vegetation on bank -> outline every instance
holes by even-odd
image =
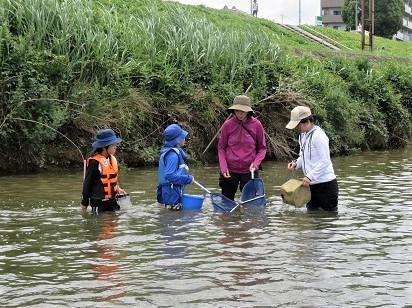
[[[369,46],[365,45],[365,51],[361,50],[361,33],[354,31],[343,31],[330,28],[302,25],[303,29],[328,41],[329,37],[350,49],[341,48],[343,52],[355,53],[361,55],[372,57],[375,55],[381,57],[390,57],[396,60],[407,62],[412,60],[412,44],[407,42],[400,41],[374,36],[373,39],[374,51],[369,53]],[[369,39],[368,35],[365,35],[365,44],[369,44]],[[329,42],[333,44],[333,41],[329,40]],[[337,47],[342,47],[338,45]]]
[[[398,61],[396,57],[378,55],[372,58],[366,53],[354,56],[329,51],[269,21],[226,11],[153,0],[101,0],[97,1],[71,0],[0,0],[0,142],[4,145],[0,157],[1,172],[15,171],[20,172],[37,170],[41,168],[79,166],[85,155],[81,145],[91,145],[96,129],[112,127],[124,141],[118,153],[121,160],[130,167],[156,163],[164,129],[169,123],[178,122],[191,133],[187,152],[197,161],[216,161],[216,140],[203,156],[203,151],[217,133],[234,96],[243,93],[248,89],[258,116],[266,128],[269,147],[268,159],[287,159],[294,155],[296,148],[296,133],[285,129],[291,109],[298,104],[309,104],[318,117],[318,121],[329,133],[333,154],[340,155],[359,150],[370,150],[403,147],[411,137],[412,85],[412,66],[410,61]],[[410,48],[402,44],[399,49]]]
[[[341,16],[348,29],[357,29],[359,24],[361,23],[362,15],[364,15],[364,24],[365,30],[370,31],[371,25],[369,21],[372,17],[374,21],[374,33],[379,36],[391,39],[399,30],[402,27],[405,10],[405,0],[373,0],[373,3],[368,0],[361,1],[345,0],[342,8],[342,12]],[[371,8],[374,11],[373,17],[369,13]]]

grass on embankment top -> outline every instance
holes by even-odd
[[[231,10],[217,9],[209,8],[203,5],[191,6],[193,5],[183,5],[196,16],[205,18],[221,30],[238,29],[242,29],[253,32],[264,32],[270,36],[272,40],[284,48],[300,49],[305,50],[329,51],[331,50],[321,45],[291,31],[285,29],[276,23],[266,19],[252,17],[252,16]],[[316,33],[320,33],[341,44],[352,50],[348,50],[338,44],[334,44],[340,48],[344,53],[351,52],[367,55],[399,57],[412,59],[412,44],[410,43],[374,36],[374,50],[370,53],[369,46],[365,46],[365,50],[361,50],[361,34],[357,32],[352,32],[323,27],[302,25],[303,29],[324,39],[324,37]],[[172,5],[180,5],[175,2],[163,1],[165,7]],[[369,44],[369,37],[365,35],[365,44]]]
[[[326,49],[325,47],[291,31],[285,29],[274,22],[266,19],[253,17],[247,14],[245,14],[228,9],[216,9],[207,7],[203,5],[185,5],[169,1],[164,1],[163,4],[165,8],[173,6],[181,6],[190,12],[192,16],[206,19],[209,21],[221,31],[226,31],[241,30],[253,33],[263,32],[270,36],[273,43],[276,43],[285,48],[289,47],[307,49]]]
[[[359,32],[351,31],[336,30],[331,28],[312,26],[302,26],[303,29],[313,34],[317,35],[317,32],[322,34],[333,40],[338,42],[343,45],[353,50],[350,52],[358,52],[364,54],[368,54],[408,58],[412,60],[412,43],[400,41],[374,36],[374,49],[371,53],[369,50],[369,46],[365,45],[365,50],[362,52],[361,45],[361,35]],[[365,44],[369,44],[369,36],[365,35]],[[343,47],[341,51],[346,51]],[[310,31],[311,28],[314,32]],[[320,34],[319,37],[323,38]]]

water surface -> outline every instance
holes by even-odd
[[[1,177],[0,211],[0,304],[9,307],[35,306],[40,307],[108,307],[123,306],[148,307],[412,307],[412,210],[412,165],[408,148],[400,151],[366,153],[358,156],[333,158],[340,187],[339,213],[335,215],[321,211],[311,212],[282,203],[279,193],[279,186],[291,177],[286,168],[286,163],[265,162],[262,175],[268,197],[266,209],[242,207],[240,211],[230,214],[215,212],[207,198],[201,211],[168,212],[155,202],[157,168],[132,169],[121,175],[122,186],[130,193],[132,205],[124,208],[118,213],[104,213],[96,216],[79,212],[82,171]],[[192,167],[191,172],[212,191],[219,192],[217,181],[217,165]],[[191,186],[187,192],[194,194],[202,193],[197,186]]]

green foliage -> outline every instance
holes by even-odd
[[[377,68],[375,64],[366,58],[358,58],[354,61],[341,57],[332,57],[321,63],[312,58],[299,60],[297,67],[301,68],[299,75],[300,84],[298,90],[304,93],[318,103],[315,108],[320,124],[325,127],[330,136],[333,153],[346,153],[351,149],[358,146],[364,149],[382,149],[390,145],[394,147],[404,146],[411,135],[411,109],[405,96],[411,93],[403,90],[397,83],[402,84],[405,90],[408,76],[406,72],[393,75],[394,64],[390,64],[387,69],[383,64],[382,69]],[[411,66],[406,71],[410,73]]]
[[[401,29],[403,22],[403,17],[405,13],[405,5],[403,0],[376,0],[374,9],[376,13],[374,21],[375,21],[375,35],[390,39],[394,35]]]
[[[360,0],[356,1],[349,0],[345,0],[344,5],[341,12],[341,16],[343,20],[347,26],[347,28],[353,30],[357,30],[359,22],[360,24],[361,22],[361,2]],[[358,22],[358,24],[356,24],[356,19]]]
[[[403,0],[374,0],[374,34],[389,39],[401,29],[402,25],[405,5]],[[345,0],[345,2],[342,11],[342,20],[348,25],[350,29],[358,29],[354,27],[355,23],[355,1],[351,0]],[[365,0],[365,30],[370,31],[370,26],[367,22],[369,19],[369,1]],[[358,21],[361,22],[361,14],[359,11],[358,16]],[[357,6],[361,9],[361,1],[358,1]]]
[[[191,154],[197,158],[217,131],[234,96],[244,92],[251,85],[249,94],[258,113],[260,106],[257,102],[271,97],[273,93],[297,92],[305,96],[318,116],[319,124],[327,130],[334,154],[346,154],[358,149],[380,149],[403,146],[411,136],[412,88],[411,45],[376,37],[376,47],[385,46],[385,54],[361,52],[359,34],[316,27],[312,28],[351,48],[351,52],[332,52],[270,21],[224,10],[216,10],[200,6],[187,6],[172,2],[151,0],[146,1],[108,0],[90,1],[74,0],[0,0],[0,140],[7,150],[0,157],[0,161],[8,161],[11,153],[24,153],[24,159],[16,155],[14,163],[30,161],[27,165],[21,163],[16,169],[41,167],[48,163],[47,149],[58,148],[64,142],[61,133],[73,140],[75,144],[90,144],[96,130],[105,127],[113,127],[124,140],[121,147],[125,162],[130,166],[155,163],[162,140],[162,130],[167,124],[178,122],[191,130]],[[276,125],[285,126],[268,114],[268,130],[278,134]],[[289,113],[291,102],[284,102],[284,109]],[[402,57],[401,62],[391,56]]]

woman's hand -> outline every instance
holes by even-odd
[[[309,186],[311,181],[308,177],[305,176],[303,179],[302,184],[304,186]]]
[[[286,167],[290,170],[292,170],[296,169],[297,163],[294,161],[293,161],[287,164],[289,165]]]
[[[222,173],[223,175],[223,177],[228,178],[232,177],[231,176],[229,170],[226,171]]]

